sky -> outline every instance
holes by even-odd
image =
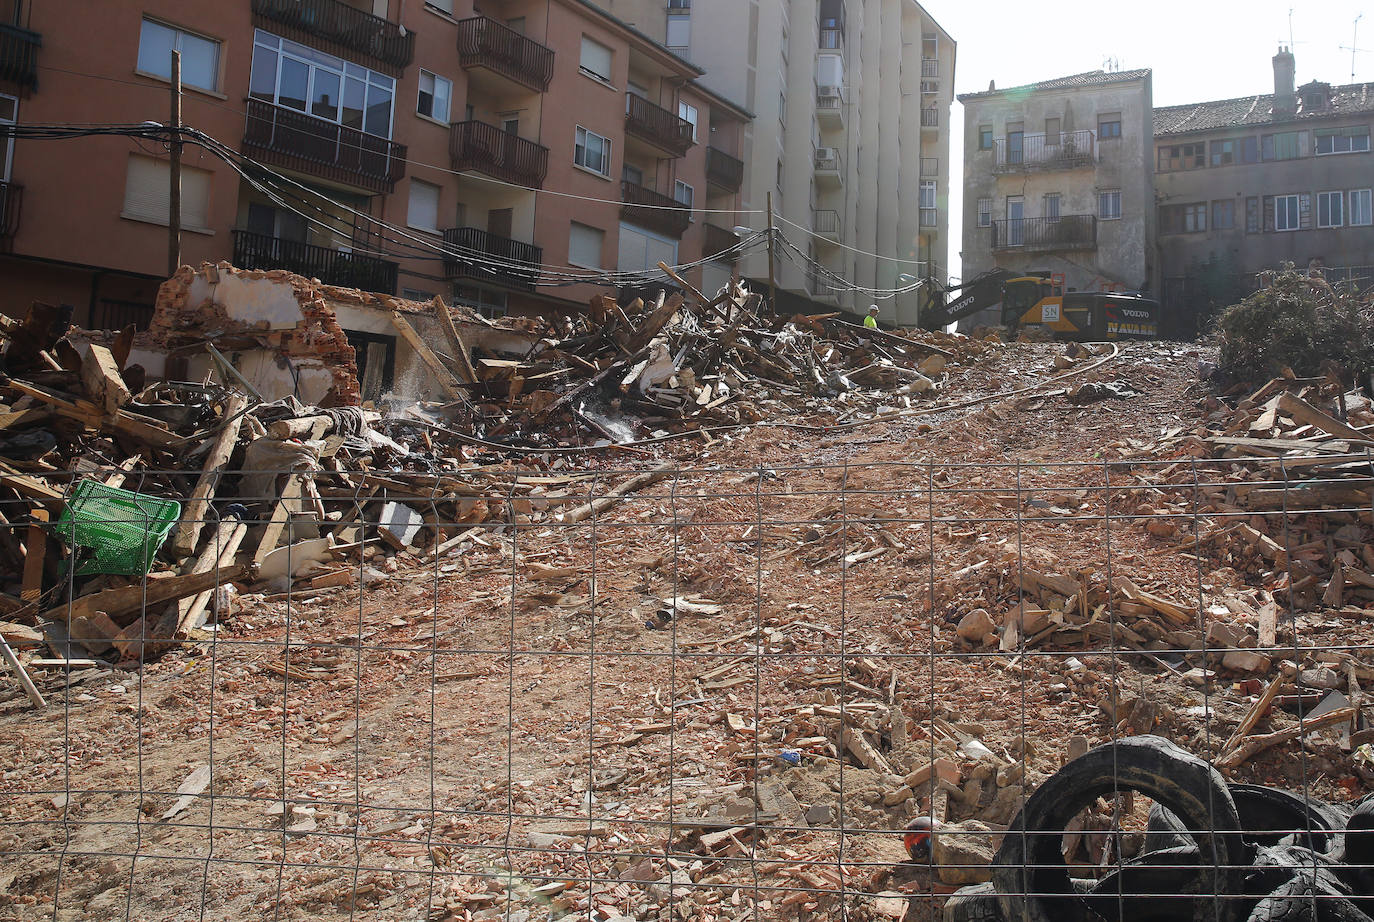
[[[957,42],[955,94],[987,90],[990,79],[1003,88],[1104,68],[1105,61],[1113,58],[1121,70],[1149,68],[1153,71],[1153,100],[1155,107],[1273,92],[1272,58],[1280,43],[1293,45],[1298,87],[1314,79],[1337,85],[1351,82],[1352,46],[1369,50],[1354,54],[1355,82],[1374,82],[1374,0],[1150,0],[1130,3],[1099,0],[920,0],[924,8]],[[962,187],[952,180],[950,194],[950,275],[960,275]],[[962,165],[963,106],[955,100],[952,109],[951,164]],[[1362,14],[1357,35],[1354,20]]]

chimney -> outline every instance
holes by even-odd
[[[1296,113],[1297,101],[1295,90],[1295,59],[1290,50],[1280,45],[1278,53],[1273,57],[1274,81],[1273,118],[1290,118]]]

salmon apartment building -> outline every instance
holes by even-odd
[[[586,0],[0,0],[0,124],[165,124],[171,115],[171,51],[181,52],[182,123],[224,144],[223,157],[188,142],[183,153],[181,263],[228,260],[241,268],[288,269],[321,281],[420,299],[440,295],[488,313],[563,313],[607,288],[576,280],[594,270],[630,272],[699,261],[732,248],[744,168],[739,145],[752,114],[698,82],[703,71]],[[168,267],[169,145],[143,138],[92,136],[58,140],[20,138],[0,148],[0,311],[21,314],[34,298],[72,306],[74,322],[97,329],[146,324]],[[730,263],[718,258],[690,270],[688,282],[730,277]]]

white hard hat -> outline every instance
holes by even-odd
[[[880,310],[878,305],[872,303],[869,308],[869,312],[877,312]]]

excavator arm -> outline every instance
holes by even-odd
[[[933,299],[934,303],[921,311],[919,325],[926,330],[937,330],[998,303],[1002,300],[1004,283],[1016,275],[1003,268],[994,268],[961,285],[951,286],[943,291],[937,291]],[[956,292],[960,293],[956,296],[950,297]]]

